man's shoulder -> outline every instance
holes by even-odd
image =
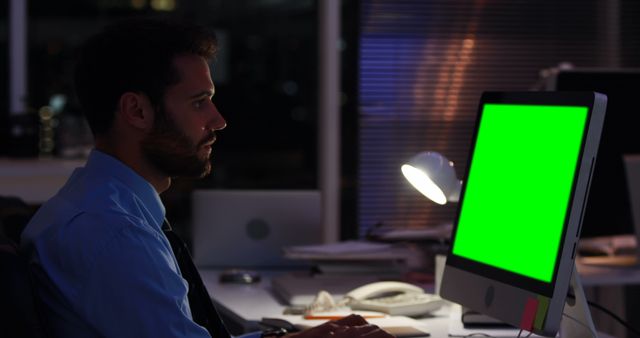
[[[160,203],[155,199],[151,198],[141,191],[140,186],[130,185],[114,176],[110,176],[102,172],[88,171],[83,172],[76,180],[70,180],[56,197],[68,202],[70,206],[87,214],[93,214],[105,217],[132,219],[134,223],[157,222],[154,218],[158,217],[155,204]]]
[[[139,213],[135,203],[135,197],[131,196],[115,187],[107,184],[98,186],[89,193],[81,191],[62,191],[43,204],[34,215],[25,230],[26,235],[34,236],[47,230],[67,228],[75,230],[82,230],[86,228],[91,228],[92,233],[97,236],[102,232],[111,232],[122,226],[135,225],[142,225],[146,223],[144,217]]]
[[[79,170],[56,195],[42,205],[27,226],[22,235],[22,246],[27,249],[35,244],[37,251],[45,251],[66,256],[81,255],[88,257],[98,255],[101,250],[109,250],[109,241],[128,240],[151,236],[159,237],[161,233],[158,224],[158,216],[148,211],[148,207],[135,193],[119,180],[85,170]],[[139,237],[124,235],[138,233]]]
[[[76,248],[85,253],[91,253],[98,254],[102,251],[117,247],[119,243],[135,240],[144,240],[151,237],[158,238],[160,235],[159,231],[142,218],[116,210],[104,210],[100,211],[90,210],[77,215],[74,219],[70,220],[64,230],[74,242]]]
[[[116,207],[112,207],[107,209],[86,209],[79,212],[68,220],[68,231],[80,234],[85,230],[88,232],[87,236],[96,237],[118,233],[130,228],[141,229],[152,229],[153,225],[149,224],[144,218],[138,215]]]
[[[113,208],[123,204],[135,200],[135,193],[127,186],[113,177],[88,172],[82,177],[76,180],[70,180],[59,193],[58,196],[68,201],[72,204],[81,209],[90,210],[101,210]]]
[[[128,228],[134,228],[148,230],[153,230],[153,225],[149,223],[150,219],[140,212],[140,207],[136,205],[135,196],[110,184],[98,185],[89,193],[83,193],[79,191],[62,191],[42,205],[29,222],[23,234],[23,240],[30,242],[44,236],[52,240],[63,237],[66,241],[93,242],[107,240]]]
[[[71,265],[88,269],[94,264],[95,260],[101,257],[117,254],[118,248],[125,246],[130,246],[132,242],[154,241],[159,240],[161,234],[143,219],[130,214],[111,210],[77,210],[77,214],[69,215],[68,219],[62,219],[50,223],[39,233],[31,235],[28,240],[37,252],[41,255],[54,256],[59,257]]]

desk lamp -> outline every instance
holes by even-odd
[[[419,153],[410,159],[407,163],[402,165],[401,170],[407,180],[422,194],[438,204],[443,205],[448,202],[457,202],[459,198],[462,182],[456,176],[453,162],[449,161],[446,157],[437,152],[430,152],[428,151]]]

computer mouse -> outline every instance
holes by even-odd
[[[238,269],[229,269],[221,272],[219,278],[220,283],[250,284],[259,282],[261,278],[257,272],[253,271]]]

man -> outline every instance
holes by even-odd
[[[207,61],[215,54],[215,40],[199,27],[147,20],[131,20],[110,27],[88,41],[82,49],[76,72],[76,91],[95,138],[95,146],[85,166],[76,170],[62,189],[41,207],[23,232],[21,245],[31,260],[46,327],[54,337],[209,337],[211,333],[194,321],[188,297],[189,286],[163,229],[165,211],[158,195],[170,187],[172,177],[201,177],[211,172],[210,158],[217,131],[227,124],[212,101],[215,91]],[[387,333],[357,317],[349,317],[340,321],[328,323],[293,335],[301,338],[330,336],[337,337],[390,337]]]

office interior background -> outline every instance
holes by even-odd
[[[340,7],[340,130],[334,131],[340,138],[340,239],[361,238],[377,227],[424,228],[452,222],[457,205],[438,206],[425,199],[404,180],[398,167],[416,153],[427,150],[440,152],[456,163],[457,176],[463,178],[479,96],[484,90],[544,90],[547,79],[558,68],[593,69],[632,69],[640,66],[640,22],[634,19],[640,12],[640,3],[633,0],[538,0],[534,1],[490,0],[458,1],[442,0],[342,0]],[[83,158],[91,146],[91,137],[72,92],[71,75],[76,46],[89,36],[115,20],[137,16],[164,17],[197,22],[216,32],[221,48],[212,69],[217,91],[214,101],[229,123],[213,149],[214,173],[202,181],[178,180],[163,197],[170,217],[183,233],[189,234],[190,192],[197,188],[226,189],[319,189],[318,118],[319,0],[236,0],[232,1],[140,0],[25,0],[26,94],[22,99],[24,111],[12,111],[10,104],[10,40],[16,38],[10,27],[11,6],[16,0],[0,4],[1,83],[0,98],[0,156],[10,158]],[[43,135],[43,116],[54,116],[53,125],[49,122]]]
[[[480,95],[485,90],[508,91],[544,90],[557,69],[639,70],[640,59],[640,3],[636,0],[344,0],[340,1],[340,130],[331,131],[340,139],[340,210],[339,239],[362,238],[379,227],[423,229],[453,222],[457,204],[438,206],[425,198],[406,182],[399,169],[401,164],[420,151],[438,151],[456,163],[457,176],[463,178]],[[7,0],[0,5],[0,158],[29,160],[46,159],[84,159],[92,145],[91,136],[72,91],[71,74],[76,49],[82,41],[106,25],[120,19],[140,16],[168,18],[198,22],[216,32],[221,47],[211,70],[216,88],[215,103],[228,122],[213,150],[213,174],[203,180],[177,180],[162,197],[167,207],[167,215],[177,231],[190,240],[191,192],[195,189],[238,189],[297,190],[320,189],[319,100],[319,29],[321,0]],[[23,35],[26,45],[26,96],[19,98],[22,109],[15,111],[11,104],[11,40],[17,38],[11,27],[12,4],[26,3]],[[638,309],[638,288],[628,287],[626,309]],[[630,120],[639,122],[640,105],[627,107]],[[534,160],[544,160],[543,154],[532,154]],[[629,82],[631,90],[640,86]]]

